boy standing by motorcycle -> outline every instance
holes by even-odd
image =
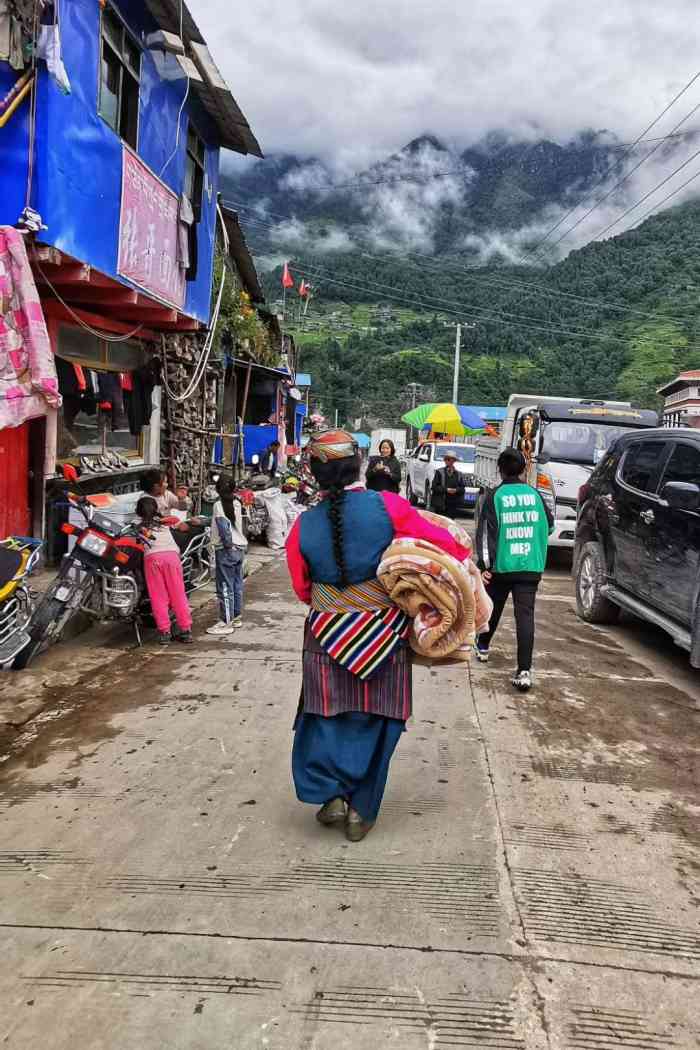
[[[237,628],[242,627],[243,573],[247,542],[243,529],[242,512],[239,500],[234,498],[235,487],[230,480],[221,479],[218,485],[219,500],[214,504],[211,534],[216,566],[216,586],[221,618],[216,624],[206,630],[212,636],[228,636]]]
[[[185,644],[192,644],[192,617],[186,592],[179,548],[167,523],[160,518],[158,504],[153,496],[144,496],[137,503],[136,512],[143,526],[150,534],[150,544],[144,555],[144,574],[158,633],[159,644],[168,645],[172,639],[171,633],[170,610],[174,613],[178,629],[175,639]]]

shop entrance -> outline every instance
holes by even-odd
[[[30,424],[26,422],[20,426],[0,430],[0,539],[13,535],[22,535],[26,536],[31,534],[31,513],[29,467],[29,438]]]

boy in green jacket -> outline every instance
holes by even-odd
[[[536,594],[546,562],[548,539],[554,524],[552,514],[537,490],[522,481],[527,464],[521,451],[510,448],[503,451],[497,461],[502,483],[487,496],[481,509],[476,541],[477,562],[494,606],[488,632],[479,635],[475,649],[477,660],[488,662],[490,645],[509,595],[513,596],[517,640],[518,666],[512,681],[516,688],[526,693],[532,686],[531,666],[534,643],[534,614]]]

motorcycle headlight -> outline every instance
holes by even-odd
[[[107,551],[109,546],[109,542],[98,534],[87,530],[78,542],[78,546],[89,553],[97,557],[102,557]]]

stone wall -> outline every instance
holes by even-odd
[[[161,426],[161,463],[168,472],[171,484],[187,484],[196,501],[201,489],[207,485],[207,476],[215,438],[213,433],[218,429],[217,399],[222,370],[217,366],[209,365],[204,378],[190,397],[184,403],[173,400],[164,385],[162,395]],[[205,336],[191,333],[177,333],[164,337],[162,348],[163,368],[171,393],[177,396],[185,392],[193,376],[201,351]]]

